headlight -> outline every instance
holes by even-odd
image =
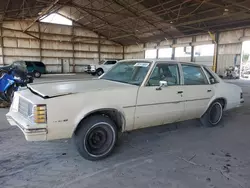
[[[47,109],[46,105],[34,105],[32,109],[32,115],[30,116],[30,120],[35,123],[39,124],[43,124],[47,123]]]
[[[14,76],[14,80],[21,80],[21,77]]]

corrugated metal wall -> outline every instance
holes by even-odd
[[[161,47],[169,47],[175,43],[175,45],[191,45],[191,42],[211,42],[212,38],[208,35],[200,35],[193,37],[186,37],[173,40],[164,40],[158,43],[149,43],[124,46],[125,47],[100,37],[95,33],[76,26],[73,27],[69,26],[58,25],[43,23],[36,23],[28,30],[28,34],[22,32],[31,22],[18,22],[12,21],[10,22],[4,22],[1,29],[0,52],[0,64],[4,63],[9,64],[16,60],[40,60],[48,65],[48,71],[53,72],[62,72],[62,64],[66,67],[63,72],[71,72],[75,69],[76,72],[82,72],[85,64],[98,63],[99,59],[122,59],[123,57],[126,59],[135,59],[144,58],[145,53],[145,49]],[[226,68],[240,62],[240,57],[242,45],[242,37],[250,36],[250,29],[245,29],[233,30],[219,33],[217,72],[222,75],[225,69]],[[213,56],[197,56],[192,59],[197,63],[212,66],[213,60]],[[191,61],[191,57],[175,57],[176,60],[183,61]]]
[[[242,40],[243,37],[248,37],[249,39],[250,33],[250,28],[242,29],[222,32],[219,33],[218,53],[217,68],[217,73],[222,75],[227,67],[231,66],[236,64],[239,65],[241,60]],[[174,45],[173,40],[164,40],[159,43],[148,43],[144,44],[145,49],[142,45],[133,45],[125,47],[126,51],[125,58],[144,58],[144,52],[146,48],[155,48],[163,46],[170,46]],[[212,40],[209,34],[203,35],[194,36],[194,38],[190,37],[186,37],[180,38],[175,40],[175,45],[181,45],[185,46],[187,45],[191,45],[191,42],[203,43],[211,43]],[[213,56],[196,56],[193,60],[197,63],[206,65],[212,67],[213,63]],[[173,59],[180,61],[191,61],[191,57],[176,57]]]
[[[85,65],[94,63],[95,64],[99,63],[99,59],[123,59],[123,46],[107,40],[99,36],[95,33],[76,26],[75,27],[43,23],[36,23],[28,30],[28,34],[22,32],[31,22],[19,22],[11,21],[2,23],[1,33],[0,64],[9,64],[16,60],[32,60],[43,61],[47,66],[48,72],[61,72],[62,70],[65,72],[71,72],[74,70],[77,72],[82,72]]]

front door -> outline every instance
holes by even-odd
[[[193,65],[187,64],[182,64],[183,80],[184,80],[183,91],[183,97],[185,100],[185,111],[184,115],[183,120],[198,118],[203,114],[206,109],[209,102],[213,96],[214,94],[214,90],[213,85],[209,84],[209,83],[203,70],[200,66]]]
[[[142,128],[150,126],[162,125],[163,124],[175,122],[179,120],[184,112],[184,104],[181,91],[180,93],[180,83],[180,76],[179,71],[178,64],[174,63],[157,63],[146,85],[141,87],[138,92],[137,102],[135,116],[135,120],[134,129]],[[167,86],[159,89],[159,81],[167,81]]]

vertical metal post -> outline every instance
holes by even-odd
[[[125,59],[125,47],[123,46],[122,60],[123,59]]]
[[[195,52],[194,51],[194,45],[191,45],[191,62],[195,62],[195,58],[194,57],[195,53],[194,55]],[[192,38],[192,42],[196,42],[196,38],[194,35]]]
[[[171,60],[174,60],[175,58],[175,47],[172,47],[172,53]],[[173,44],[176,44],[176,39],[173,39]]]
[[[39,51],[40,61],[42,61],[42,42],[41,33],[41,29],[40,22],[38,22],[38,26],[39,38]]]
[[[146,49],[145,51],[146,44],[144,42],[143,46],[144,56],[145,59],[146,57]]]
[[[0,44],[1,42],[0,46],[1,44],[2,61],[2,64],[5,65],[4,51],[4,47],[3,36],[3,31],[2,22],[0,26],[1,32]]]
[[[101,38],[99,34],[98,37],[98,59],[99,61],[98,64],[101,60],[101,40],[100,42]]]
[[[160,44],[161,43],[157,43],[156,50],[156,59],[160,58],[159,57],[159,48],[158,48]]]
[[[76,72],[75,67],[75,46],[74,31],[74,23],[72,26],[72,31],[71,35],[72,41],[71,39],[72,46],[72,50],[73,64],[72,72],[75,73]]]
[[[61,59],[61,73],[65,72],[64,71],[63,61],[65,60]]]
[[[217,32],[215,35],[215,42],[214,40],[215,44],[214,49],[214,54],[213,65],[212,69],[216,74],[217,70],[218,58],[219,44],[219,34],[221,33]]]

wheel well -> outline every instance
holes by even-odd
[[[100,70],[104,71],[103,68],[98,68],[95,70]]]
[[[223,109],[226,107],[226,99],[222,98],[219,98],[214,101],[218,101],[221,102]]]
[[[88,118],[94,115],[102,115],[108,117],[114,122],[117,127],[118,132],[122,132],[124,123],[125,123],[125,120],[123,116],[118,110],[114,109],[103,109],[95,111],[94,111],[90,113],[81,120],[77,126],[74,132],[75,133],[77,132],[80,127],[81,123]]]

